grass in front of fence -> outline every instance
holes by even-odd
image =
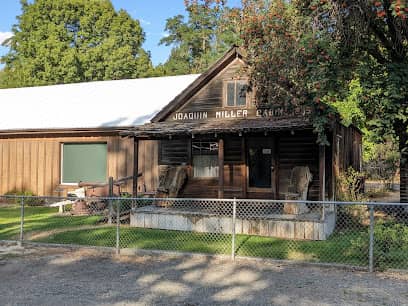
[[[350,232],[339,234],[335,234],[325,241],[296,241],[278,238],[243,235],[236,235],[236,256],[262,257],[267,258],[334,263],[342,263],[363,266],[367,266],[368,260],[368,254],[363,254],[353,247],[353,240],[363,234],[358,232]],[[214,234],[139,228],[121,227],[121,248],[133,248],[159,250],[216,254],[231,254],[231,235],[223,234]],[[98,228],[100,229],[70,231],[53,234],[46,238],[38,239],[42,242],[103,246],[115,247],[116,228]]]
[[[346,230],[334,233],[326,241],[299,241],[269,237],[242,235],[236,235],[236,255],[281,259],[331,263],[340,263],[361,266],[368,266],[368,230],[363,228],[359,230]],[[25,207],[24,239],[49,243],[70,244],[115,247],[116,242],[116,228],[100,221],[101,216],[81,216],[59,215],[57,208],[35,207]],[[154,249],[159,250],[231,255],[231,235],[225,234],[196,233],[192,232],[137,228],[126,226],[120,226],[121,238],[120,244],[122,248]],[[20,228],[20,207],[16,206],[0,207],[0,239],[18,239]],[[380,258],[382,267],[408,269],[408,252],[387,251],[385,256],[382,252],[379,256],[376,247],[374,253]]]
[[[326,263],[335,263],[359,266],[368,266],[368,245],[362,242],[368,240],[368,232],[364,231],[347,231],[334,233],[325,241],[299,241],[269,237],[242,235],[236,235],[236,256],[256,257]],[[131,228],[123,225],[120,229],[121,237],[120,244],[121,248],[133,248],[151,250],[156,250],[231,255],[231,235],[223,234],[204,233],[138,228]],[[72,230],[56,233],[37,240],[41,242],[115,247],[116,227],[104,227],[90,230]],[[403,252],[396,254],[388,254],[383,258],[379,258],[382,262],[376,267],[381,268],[389,268],[408,269],[408,253]]]
[[[59,208],[39,207],[34,207],[26,206],[24,210],[25,215],[24,222],[24,229],[25,235],[39,233],[48,232],[54,230],[62,230],[65,228],[71,227],[78,228],[78,226],[91,226],[96,224],[100,218],[99,216],[83,216],[72,218],[71,216],[61,215],[57,214]],[[20,227],[20,220],[21,210],[20,206],[8,205],[3,207],[0,206],[0,240],[12,240],[19,239]]]

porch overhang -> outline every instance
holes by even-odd
[[[268,132],[288,130],[310,129],[314,128],[309,118],[289,118],[287,119],[252,119],[226,120],[222,121],[218,120],[206,121],[207,122],[199,121],[180,122],[174,121],[167,121],[163,122],[149,123],[123,131],[119,134],[122,136],[141,138],[151,138],[156,139],[187,135],[190,136],[208,134],[213,133],[218,134],[251,133]]]

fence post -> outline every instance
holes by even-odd
[[[108,195],[110,199],[108,201],[109,211],[108,220],[108,224],[112,224],[113,206],[112,199],[111,199],[113,196],[113,186],[114,180],[113,182],[113,177],[109,177],[109,182],[108,180],[109,187],[108,185],[109,190],[108,191]]]
[[[121,201],[119,200],[117,200],[117,204],[116,225],[116,254],[119,255],[120,253],[120,211]]]
[[[321,221],[325,221],[325,204],[324,202],[320,205],[322,205],[321,208]]]
[[[231,253],[231,257],[234,262],[235,258],[235,249],[236,231],[236,198],[234,198],[233,202],[233,206],[232,223],[232,244]]]
[[[19,246],[22,246],[24,238],[24,217],[25,213],[24,208],[25,203],[24,202],[24,197],[21,197],[21,206],[20,223],[20,239],[18,243]]]
[[[370,214],[369,212],[370,216],[369,243],[369,272],[372,273],[374,269],[374,221],[374,206],[372,205],[371,204],[369,208]]]

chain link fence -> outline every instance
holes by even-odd
[[[39,242],[53,244],[67,244],[115,248],[117,252],[127,249],[152,250],[195,253],[220,254],[235,257],[253,257],[365,267],[370,270],[401,269],[408,269],[408,204],[289,201],[255,200],[117,198],[104,198],[98,197],[80,198],[5,196],[0,198],[0,240],[15,240],[21,242]]]

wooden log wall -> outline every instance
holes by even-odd
[[[158,144],[159,146],[159,161],[160,165],[179,165],[184,163],[188,164],[190,160],[191,148],[191,140],[186,138],[182,139],[160,140]]]
[[[278,140],[278,152],[279,174],[279,191],[281,194],[287,192],[290,181],[291,172],[294,167],[299,166],[308,166],[313,176],[313,180],[309,188],[309,192],[308,199],[313,200],[319,200],[319,149],[316,143],[316,136],[310,131],[302,132],[297,130],[293,135],[289,132],[280,134]]]
[[[308,166],[313,175],[313,180],[310,187],[309,195],[309,199],[314,200],[319,200],[319,151],[316,142],[316,136],[310,131],[298,131],[293,135],[289,132],[275,134],[276,142],[276,160],[277,160],[275,181],[277,178],[279,183],[278,189],[281,199],[283,193],[287,192],[292,169],[297,166]],[[247,184],[245,154],[242,137],[236,136],[225,136],[225,143],[224,170],[224,198],[235,198],[274,199],[273,189],[269,190],[246,191]],[[203,197],[203,186],[205,186],[205,197],[209,197],[214,198],[218,197],[218,178],[194,178],[190,176],[187,183],[179,196],[186,197]],[[331,152],[329,151],[326,156],[326,164],[330,169]],[[326,183],[330,182],[330,176],[332,172],[329,168],[326,172]],[[186,138],[185,146],[189,145]]]
[[[243,197],[246,181],[244,173],[244,156],[242,153],[242,137],[229,135],[224,137],[224,180],[223,185],[225,198],[238,197]],[[161,157],[159,160],[159,165],[175,165],[180,164],[179,160],[191,166],[191,150],[187,149],[191,147],[191,139],[185,139],[183,140],[162,140],[160,144]],[[218,178],[196,178],[192,177],[192,171],[190,171],[188,181],[181,192],[180,196],[185,197],[206,197],[217,198],[218,194],[219,182]],[[205,188],[205,195],[203,195],[203,185]],[[173,147],[173,149],[166,148]]]
[[[58,195],[57,188],[61,187],[65,190],[62,194],[63,196],[67,190],[71,190],[77,188],[74,186],[60,185],[61,159],[61,144],[71,142],[106,142],[108,150],[107,175],[116,178],[114,179],[133,175],[133,139],[127,139],[116,136],[107,136],[105,137],[71,137],[49,138],[26,138],[0,139],[0,194],[3,194],[14,191],[29,191],[37,195]],[[132,193],[132,182],[130,181],[121,190]]]

